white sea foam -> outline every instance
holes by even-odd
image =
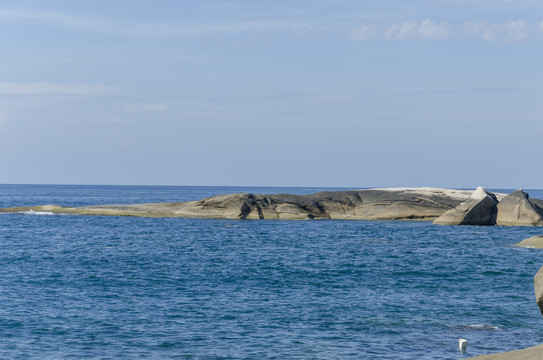
[[[48,211],[34,211],[31,209],[27,211],[20,212],[21,214],[30,215],[56,215],[52,212]]]
[[[500,327],[498,326],[493,325],[489,324],[473,324],[466,326],[467,329],[478,330],[500,330]]]

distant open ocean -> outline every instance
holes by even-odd
[[[514,350],[543,343],[543,319],[535,303],[532,278],[543,264],[543,250],[517,248],[512,245],[530,236],[543,235],[543,228],[519,227],[437,226],[430,222],[330,220],[289,221],[265,220],[227,220],[53,215],[0,214],[0,359],[291,359],[461,359],[491,352]],[[0,207],[52,204],[67,206],[182,201],[235,192],[304,194],[333,189],[313,188],[16,185],[0,185]],[[468,339],[467,353],[458,351],[458,338]],[[543,199],[543,190],[525,190],[533,197]]]

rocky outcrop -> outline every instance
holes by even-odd
[[[474,191],[430,188],[390,188],[346,191],[323,192],[307,195],[277,194],[269,195],[260,195],[244,193],[221,195],[197,201],[149,204],[91,206],[75,208],[53,207],[50,211],[57,213],[92,215],[115,215],[153,217],[187,217],[241,219],[286,219],[290,220],[307,219],[353,219],[376,220],[433,220],[468,199]],[[32,207],[22,208],[0,209],[0,212],[27,211]]]
[[[496,221],[497,209],[498,201],[495,195],[487,191],[482,187],[478,187],[468,199],[452,209],[447,211],[435,220],[433,224],[446,225],[495,225]]]
[[[92,206],[72,208],[53,205],[8,208],[0,209],[0,212],[49,211],[55,213],[90,215],[105,215],[151,217],[182,217],[244,219],[284,219],[291,220],[316,219],[400,220],[435,220],[435,224],[470,225],[510,225],[543,226],[543,200],[531,199],[521,189],[510,195],[489,192],[482,188],[475,190],[456,190],[433,188],[386,188],[361,190],[321,192],[309,195],[275,194],[264,195],[243,193],[220,195],[196,201],[166,203]]]
[[[497,207],[498,211],[496,222],[497,225],[512,226],[543,226],[543,211],[541,207],[541,201],[533,201],[529,197],[527,193],[520,189],[505,197],[500,201]]]
[[[522,247],[539,249],[543,249],[543,236],[534,236],[523,240],[517,244],[515,245],[518,247]]]

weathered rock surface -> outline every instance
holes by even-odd
[[[477,356],[468,359],[479,360],[543,360],[543,345],[536,346],[524,349],[501,353],[492,354]]]
[[[498,211],[496,222],[497,225],[512,226],[543,226],[543,209],[539,206],[543,205],[541,201],[530,199],[527,193],[520,189],[505,197],[500,201],[497,207]]]
[[[123,204],[80,207],[75,208],[52,205],[25,207],[3,208],[0,212],[47,211],[55,213],[90,215],[106,215],[152,217],[186,217],[240,219],[287,219],[291,220],[310,219],[350,219],[373,220],[435,220],[435,224],[478,225],[543,226],[543,200],[531,199],[521,189],[509,195],[488,192],[483,188],[479,188],[475,191],[432,188],[386,188],[378,189],[325,192],[306,195],[279,194],[261,195],[242,193],[215,196],[197,201],[145,204]]]
[[[211,218],[246,219],[334,219],[400,220],[433,220],[448,210],[454,208],[469,198],[473,191],[430,188],[391,188],[381,189],[323,192],[307,195],[276,194],[270,195],[259,195],[243,193],[216,196],[197,201],[169,203],[122,205],[108,205],[73,208],[49,206],[48,210],[57,213],[91,215],[116,215],[150,217],[188,217]],[[36,211],[38,207],[20,207],[16,208],[0,209],[0,212],[18,212],[32,209]]]
[[[434,219],[434,224],[445,225],[495,225],[496,221],[497,209],[498,201],[495,195],[487,191],[482,187],[478,187],[468,199],[452,209],[447,211],[435,220]]]
[[[543,249],[543,236],[534,236],[529,238],[528,238],[520,242],[515,246],[521,247],[534,248],[539,249]]]

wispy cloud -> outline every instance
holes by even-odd
[[[40,21],[56,23],[72,26],[80,27],[97,25],[100,22],[82,17],[63,13],[39,10],[23,9],[12,8],[10,9],[0,9],[0,19],[7,20],[25,20]]]
[[[26,20],[39,21],[59,24],[95,32],[102,32],[122,35],[168,37],[191,37],[214,36],[243,33],[267,33],[285,31],[294,31],[298,33],[302,31],[308,31],[311,27],[304,23],[274,19],[266,19],[250,21],[230,21],[219,23],[207,23],[203,21],[198,22],[193,20],[182,23],[149,23],[145,24],[116,19],[96,19],[63,13],[37,10],[17,9],[0,9],[0,19],[9,20]]]
[[[360,27],[353,28],[351,32],[351,40],[360,41],[375,39],[393,39],[397,40],[406,39],[425,39],[468,38],[481,39],[485,41],[501,41],[508,42],[519,41],[531,38],[540,37],[543,35],[543,22],[539,23],[535,23],[524,19],[513,20],[502,23],[488,23],[484,22],[480,23],[467,22],[460,24],[453,24],[445,22],[434,22],[429,19],[425,19],[419,22],[415,21],[408,21],[387,26],[382,26],[364,25]]]
[[[543,37],[543,21],[536,22],[525,19],[517,19],[500,23],[478,22],[451,23],[444,21],[433,21],[427,18],[421,21],[408,21],[386,25],[363,24],[359,26],[351,26],[347,24],[324,24],[299,17],[295,20],[288,21],[281,18],[266,17],[249,21],[245,20],[233,20],[211,21],[207,19],[185,19],[170,23],[144,23],[115,18],[95,18],[59,12],[30,9],[10,8],[0,8],[0,20],[8,20],[12,21],[25,20],[57,24],[88,31],[125,36],[148,37],[166,37],[179,38],[216,37],[240,34],[256,35],[263,34],[286,33],[294,37],[302,37],[327,33],[345,34],[348,30],[351,40],[360,41],[374,39],[430,39],[469,38],[487,41],[514,42],[536,37]]]
[[[127,104],[123,105],[123,110],[133,112],[139,112],[158,111],[162,111],[166,110],[167,106],[166,104],[160,103],[149,103],[143,104],[133,103],[129,103],[131,104]]]
[[[151,24],[144,26],[128,26],[123,31],[128,34],[134,34],[175,37],[189,37],[212,36],[245,33],[267,33],[285,31],[297,31],[308,30],[309,27],[301,23],[276,20],[263,20],[259,21],[243,21],[218,24],[197,24],[175,25],[174,24],[164,25]]]
[[[45,82],[30,82],[26,83],[18,82],[16,83],[0,82],[0,95],[72,95],[95,96],[104,96],[113,94],[117,92],[116,88],[111,87],[99,84],[93,85],[80,85],[64,84]]]

